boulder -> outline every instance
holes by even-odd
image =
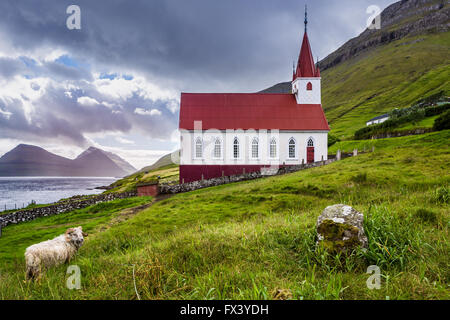
[[[334,254],[340,252],[345,253],[349,253],[358,247],[367,248],[368,241],[363,228],[363,214],[357,211],[348,205],[338,204],[325,208],[324,210],[317,220],[317,230],[318,238],[317,245]]]

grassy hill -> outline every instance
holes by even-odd
[[[11,261],[0,266],[0,299],[136,299],[132,271],[135,264],[135,282],[140,298],[148,299],[272,299],[279,290],[289,297],[296,299],[382,299],[449,299],[449,208],[450,130],[422,135],[373,141],[341,142],[333,148],[353,149],[356,144],[369,146],[375,144],[375,151],[326,166],[292,174],[221,186],[178,195],[159,202],[120,223],[112,224],[107,221],[93,229],[75,261],[82,271],[82,290],[72,291],[65,289],[66,265],[50,270],[39,283],[23,283],[24,272],[23,247],[37,241],[40,237],[14,239],[17,230],[6,228],[0,242],[0,252],[9,252]],[[315,224],[318,216],[325,207],[337,203],[347,203],[365,214],[365,227],[369,240],[368,252],[359,251],[347,258],[330,256],[323,252],[315,252]],[[369,290],[366,286],[366,267],[373,264],[378,265],[383,273],[381,290]],[[19,225],[23,234],[49,226],[50,217]],[[47,233],[41,235],[42,240],[59,233],[59,229],[48,229]]]
[[[380,46],[353,59],[342,63],[322,73],[323,83],[323,106],[333,134],[342,139],[349,139],[357,129],[365,126],[366,121],[374,117],[388,112],[395,108],[401,108],[408,107],[419,100],[442,91],[448,96],[450,95],[450,65],[448,60],[450,37],[450,32],[437,34],[417,36],[403,39],[384,46]]]

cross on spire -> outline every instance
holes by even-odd
[[[308,22],[307,13],[307,6],[305,3],[305,18],[304,22],[305,26],[305,32],[307,32],[307,26]]]

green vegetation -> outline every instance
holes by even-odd
[[[439,130],[448,129],[444,126],[450,126],[449,121],[445,120],[445,112],[450,108],[450,104],[448,103],[437,106],[432,106],[424,105],[422,102],[408,108],[392,110],[389,114],[389,119],[382,123],[364,127],[355,132],[355,139],[359,140],[368,139],[377,134],[390,133],[405,131],[409,132],[413,129],[417,129],[418,123],[425,125],[430,124],[432,119],[442,119],[442,117],[436,117],[444,112],[443,118],[444,120],[438,120],[438,125],[432,128],[443,128]],[[439,95],[442,96],[442,91]],[[437,131],[440,129],[434,129]]]
[[[97,231],[99,226],[105,227],[109,223],[124,209],[141,205],[150,202],[152,197],[135,197],[96,204],[92,206],[66,213],[47,217],[39,218],[30,222],[13,225],[3,228],[0,240],[0,268],[17,260],[23,259],[25,248],[32,244],[47,240],[63,233],[70,227],[83,226],[83,230],[89,233]]]
[[[67,265],[53,268],[38,283],[24,283],[24,262],[22,257],[24,246],[40,239],[15,238],[18,233],[33,236],[34,231],[44,227],[58,233],[50,227],[58,223],[47,219],[61,219],[59,223],[66,223],[65,214],[5,228],[0,243],[0,254],[8,253],[10,262],[0,268],[0,299],[137,299],[134,282],[141,299],[272,299],[280,290],[295,299],[387,299],[449,299],[449,212],[448,201],[450,158],[450,130],[423,135],[371,141],[339,141],[331,148],[352,149],[357,145],[376,146],[375,152],[363,154],[321,167],[286,175],[220,186],[177,195],[156,203],[125,221],[114,224],[98,221],[95,228],[88,228],[90,234],[73,263],[81,267],[83,289],[70,291],[65,286]],[[364,213],[368,247],[367,251],[358,250],[349,256],[333,255],[315,247],[315,225],[318,216],[327,205],[345,203]],[[366,286],[368,265],[380,266],[382,274],[381,290],[369,290]]]
[[[165,166],[152,170],[146,171],[140,171],[136,173],[119,180],[110,185],[111,189],[105,192],[124,192],[135,191],[138,184],[147,183],[157,181],[159,176],[159,181],[162,183],[178,183],[179,179],[179,173],[178,166],[174,164],[169,165]]]
[[[437,131],[442,130],[450,129],[450,110],[449,110],[443,114],[438,118],[436,119],[434,124],[433,129]]]
[[[450,66],[448,62],[448,44],[450,40],[450,32],[425,35],[405,38],[360,54],[351,60],[342,63],[322,73],[322,88],[323,106],[333,134],[342,140],[352,138],[356,129],[365,127],[368,120],[376,116],[387,113],[396,108],[400,109],[408,107],[420,100],[426,102],[427,97],[431,97],[441,93],[448,97],[450,93]]]

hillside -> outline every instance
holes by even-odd
[[[138,171],[139,172],[147,172],[159,169],[160,168],[171,165],[173,164],[172,157],[173,152],[169,154],[165,155],[157,160],[155,163],[149,166],[147,166]],[[174,152],[179,154],[179,150],[178,150]]]
[[[71,219],[64,223],[66,214],[45,218],[5,228],[0,245],[1,260],[0,267],[0,299],[137,299],[133,278],[141,299],[273,299],[279,290],[285,292],[287,298],[300,299],[399,299],[448,299],[449,211],[450,130],[418,136],[354,142],[346,141],[335,147],[351,150],[356,143],[376,146],[375,152],[339,161],[327,166],[286,175],[221,186],[178,195],[154,204],[149,208],[134,214],[127,210],[113,214],[115,222],[101,209],[85,209],[84,215],[67,214]],[[37,283],[21,285],[24,274],[23,250],[27,245],[58,235],[66,226],[82,224],[90,235],[73,263],[81,267],[83,278],[82,290],[66,290],[65,283],[67,265],[52,269]],[[369,239],[369,248],[344,259],[315,251],[315,224],[318,216],[325,207],[337,203],[347,203],[365,214],[365,229]],[[381,267],[383,278],[380,290],[368,290],[366,269],[370,264]],[[135,264],[135,278],[132,271]]]
[[[56,155],[36,146],[21,144],[0,157],[0,176],[124,176],[129,173],[135,171],[135,168],[115,154],[106,152],[97,148],[91,147],[80,154],[77,158],[73,160]]]
[[[442,91],[445,96],[450,96],[450,80],[449,48],[450,39],[449,26],[450,5],[447,3],[441,6],[440,1],[424,0],[399,1],[382,12],[382,29],[377,31],[366,30],[361,35],[350,41],[319,63],[322,70],[322,103],[333,134],[342,139],[349,139],[357,129],[365,126],[366,121],[378,115],[386,113],[395,108],[407,107],[419,100]],[[265,90],[263,92],[275,92],[290,93],[290,81]]]

